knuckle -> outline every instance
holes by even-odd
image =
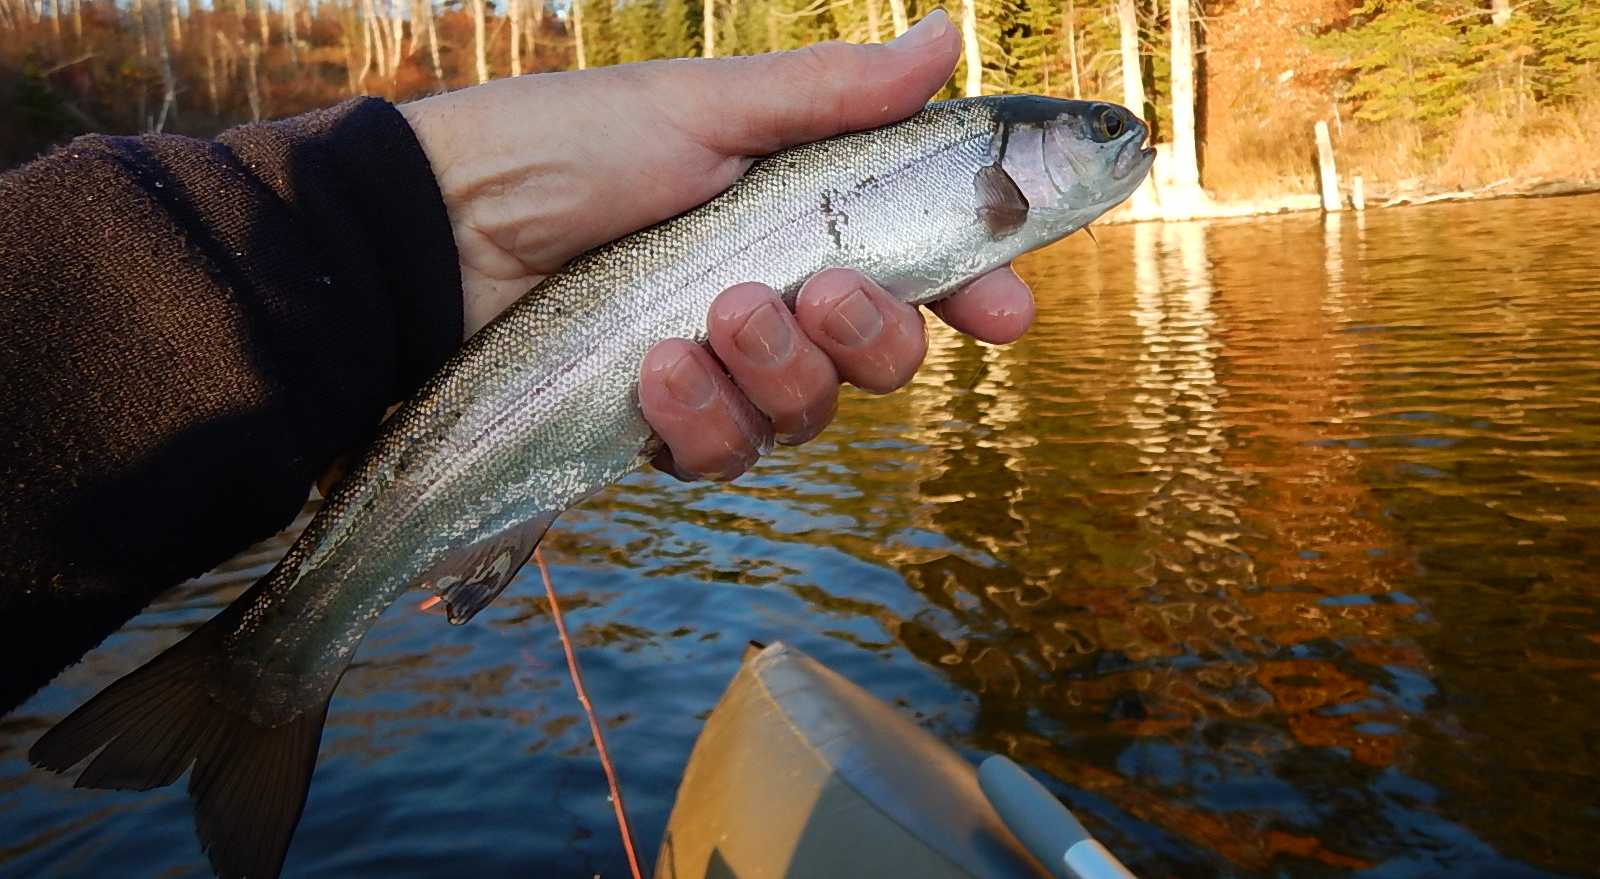
[[[804,47],[794,51],[794,62],[798,75],[794,83],[798,89],[802,105],[810,111],[811,118],[833,120],[843,117],[848,90],[841,85],[855,80],[856,60],[855,47],[840,41],[829,41]]]
[[[841,68],[849,62],[853,54],[849,45],[836,39],[809,45],[795,50],[791,56],[802,74],[814,79],[827,79],[841,72]]]

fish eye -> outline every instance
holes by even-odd
[[[1119,137],[1125,132],[1126,128],[1123,118],[1115,109],[1108,107],[1102,107],[1094,121],[1094,131],[1095,139],[1101,142],[1109,142]]]

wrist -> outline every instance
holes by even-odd
[[[535,284],[549,269],[541,266],[536,236],[551,228],[550,199],[539,192],[550,165],[547,146],[518,130],[519,111],[532,103],[532,76],[518,80],[502,80],[401,105],[400,109],[431,164],[444,203],[459,260],[462,280],[463,339],[471,336]]]

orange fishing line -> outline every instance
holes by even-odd
[[[535,549],[534,558],[538,566],[556,627],[565,653],[567,665],[577,698],[586,715],[591,732],[608,784],[613,808],[633,879],[643,879],[633,844],[631,828],[627,818],[615,771],[608,754],[601,729],[585,687],[579,664],[572,647],[551,578],[540,549]]]

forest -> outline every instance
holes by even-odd
[[[1023,92],[1123,101],[1150,120],[1157,140],[1187,144],[1207,197],[1244,200],[1315,189],[1312,125],[1322,119],[1333,130],[1342,168],[1364,174],[1375,189],[1492,187],[1510,180],[1600,180],[1600,3],[1587,0],[1045,0],[956,0],[947,10],[963,28],[964,52],[947,94]],[[210,134],[233,124],[286,116],[364,93],[402,100],[505,76],[679,57],[709,57],[789,49],[822,40],[878,41],[890,38],[938,5],[929,0],[213,0],[0,0],[0,168],[9,167],[84,132]]]

